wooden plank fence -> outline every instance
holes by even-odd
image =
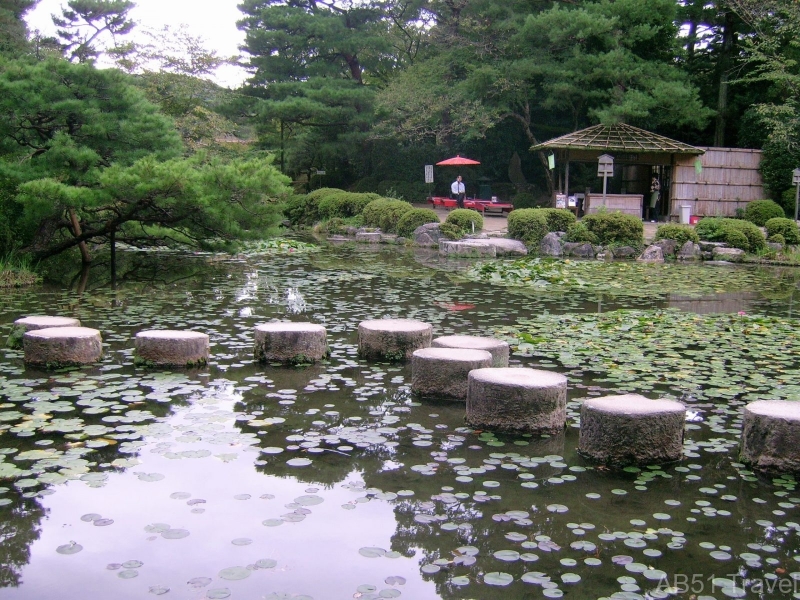
[[[692,205],[692,214],[704,216],[733,216],[738,208],[743,208],[749,201],[766,198],[760,172],[761,150],[747,149],[701,147],[706,153],[698,157],[692,156],[678,157],[674,166],[670,194],[670,217],[678,217],[681,205]],[[700,170],[695,167],[695,161],[700,161]]]

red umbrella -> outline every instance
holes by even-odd
[[[482,164],[478,161],[456,155],[458,156],[451,158],[436,163],[437,166],[450,166],[473,165],[477,165]]]

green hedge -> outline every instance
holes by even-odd
[[[780,235],[786,240],[782,243],[793,245],[800,244],[800,231],[797,224],[793,219],[776,217],[766,221],[765,226],[767,232],[767,236],[771,238],[776,235]]]
[[[545,216],[548,226],[548,232],[566,232],[572,224],[576,223],[576,216],[572,211],[564,209],[546,208],[538,208]]]
[[[753,223],[749,221],[726,218],[704,218],[697,224],[695,231],[701,240],[723,242],[733,247],[739,248],[748,252],[757,252],[765,247],[765,238],[760,229]]]
[[[644,232],[642,220],[637,217],[619,212],[602,212],[584,216],[582,220],[587,229],[597,237],[599,244],[604,245],[629,246],[636,248],[643,246],[644,242]]]
[[[473,232],[473,223],[474,225],[474,232],[478,232],[482,230],[484,225],[484,220],[482,215],[475,210],[469,209],[453,209],[448,215],[445,222],[450,223],[460,228],[463,232],[468,234]]]
[[[579,243],[590,243],[594,245],[599,243],[597,236],[589,230],[583,222],[576,222],[568,227],[566,234],[562,240],[566,242]]]
[[[321,188],[306,195],[299,195],[290,197],[283,206],[283,215],[289,220],[291,227],[306,226],[312,226],[322,219],[319,208],[321,201],[328,196],[344,193],[344,191],[336,188]]]
[[[699,242],[699,236],[692,226],[677,224],[665,224],[658,226],[655,238],[657,240],[666,239],[675,240],[679,246],[683,246],[687,241],[691,241],[695,243]]]
[[[458,226],[451,222],[446,221],[441,223],[440,227],[440,231],[441,235],[449,240],[456,241],[464,238],[465,234],[464,230]]]
[[[764,226],[769,219],[776,218],[782,218],[786,216],[782,207],[772,200],[767,199],[763,200],[758,200],[750,202],[746,205],[744,213],[744,219],[760,227]]]
[[[328,194],[321,198],[318,205],[319,214],[322,219],[341,218],[346,218],[353,217],[362,213],[365,207],[372,201],[381,198],[377,193],[356,193],[340,191],[339,192]]]
[[[434,210],[427,208],[421,209],[413,209],[404,213],[396,225],[396,231],[398,235],[407,238],[412,237],[414,231],[421,226],[430,223],[440,223],[438,215]]]
[[[366,205],[362,213],[364,221],[364,225],[370,227],[378,227],[385,233],[391,233],[396,232],[398,222],[403,215],[414,209],[410,203],[400,200],[382,198],[373,201]]]
[[[537,251],[541,241],[548,232],[546,216],[539,209],[527,208],[516,209],[509,213],[507,222],[509,237],[522,241],[529,247]]]

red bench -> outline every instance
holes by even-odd
[[[493,202],[488,200],[469,199],[465,199],[464,203],[464,207],[468,209],[473,209],[485,214],[485,212],[502,214],[511,212],[514,206],[510,203]],[[435,206],[433,207],[442,207],[449,210],[457,207],[457,200],[445,197],[429,197],[427,201]]]

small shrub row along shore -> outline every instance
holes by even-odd
[[[20,287],[32,285],[41,281],[41,276],[35,272],[30,262],[25,255],[17,255],[12,253],[4,257],[0,257],[0,289],[5,288]]]

